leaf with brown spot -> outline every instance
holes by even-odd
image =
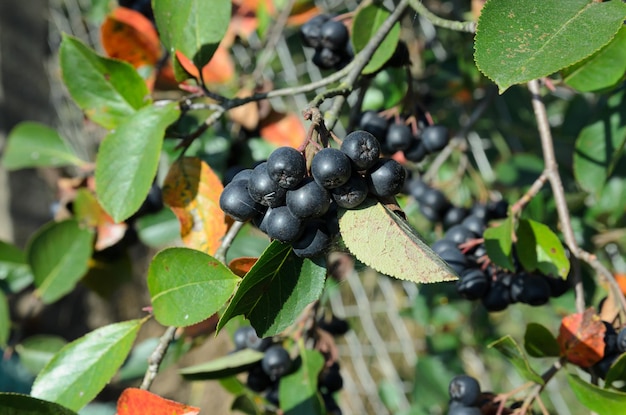
[[[300,119],[294,113],[280,113],[276,111],[272,111],[268,116],[261,121],[260,126],[260,134],[262,138],[269,142],[278,146],[287,146],[297,148],[302,144],[306,136],[306,131]]]
[[[257,262],[258,258],[254,257],[242,257],[240,258],[236,258],[230,261],[228,265],[231,270],[235,274],[239,276],[239,277],[243,277],[247,272],[249,272],[253,265]]]
[[[172,210],[179,219],[181,226],[181,237],[186,246],[210,254],[214,254],[227,230],[224,212],[219,208],[219,199],[223,186],[220,180],[207,163],[196,157],[186,157],[176,161],[171,167],[163,185],[163,200]]]
[[[557,339],[560,347],[561,353],[568,361],[583,368],[588,368],[602,359],[604,355],[604,336],[606,328],[599,316],[595,313],[594,309],[590,307],[583,313],[577,313],[569,315],[563,318]]]
[[[157,415],[196,415],[200,413],[200,408],[191,406],[163,398],[160,396],[147,391],[136,388],[128,388],[124,390],[117,403],[117,415],[142,415],[146,414]]]
[[[109,57],[119,59],[130,63],[136,68],[143,66],[155,65],[162,56],[162,50],[160,41],[156,30],[150,20],[137,11],[123,7],[117,7],[105,19],[101,27],[101,40],[103,48]]]

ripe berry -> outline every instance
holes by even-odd
[[[255,365],[249,371],[247,379],[246,384],[248,388],[255,392],[261,392],[267,389],[271,385],[272,381],[268,375],[266,374],[261,365]]]
[[[626,327],[620,330],[617,336],[617,348],[620,353],[625,353],[626,351]]]
[[[268,337],[268,338],[259,338],[256,332],[253,327],[252,329],[245,332],[247,336],[246,339],[246,347],[254,350],[261,351],[265,351],[272,343],[272,339]]]
[[[369,168],[367,178],[369,191],[377,197],[387,197],[392,196],[400,192],[403,187],[406,175],[406,172],[403,166],[393,159],[380,159],[370,170]]]
[[[270,177],[281,187],[287,189],[294,189],[302,180],[306,174],[306,162],[302,154],[297,150],[291,147],[280,147],[271,153],[267,161],[267,171]]]
[[[484,220],[486,223],[490,219],[489,212],[490,214],[489,210],[485,204],[479,203],[475,203],[472,207],[470,211],[470,215],[473,215],[479,218]]]
[[[409,181],[408,186],[408,191],[409,195],[422,204],[422,199],[427,190],[431,188],[426,183],[418,178],[414,178]]]
[[[480,396],[481,392],[480,385],[476,379],[467,375],[458,375],[452,379],[449,385],[449,394],[451,399],[461,403],[466,406],[472,406],[476,404]]]
[[[366,198],[368,194],[368,186],[365,180],[361,176],[353,174],[346,183],[336,188],[331,190],[331,196],[338,206],[348,209],[353,209],[360,205]]]
[[[404,155],[406,159],[412,162],[417,163],[421,162],[427,155],[427,151],[422,141],[420,140],[413,140],[408,148],[404,151]]]
[[[482,411],[477,407],[472,406],[456,405],[450,405],[450,407],[447,413],[447,415],[482,415]]]
[[[331,238],[327,229],[323,221],[319,220],[313,220],[306,225],[301,237],[292,243],[293,250],[296,255],[303,258],[311,258],[319,255],[323,253],[329,245]]]
[[[342,55],[330,49],[323,47],[325,48],[316,49],[315,53],[311,61],[317,66],[322,69],[331,69],[335,68],[341,64],[342,60]]]
[[[351,174],[351,166],[350,159],[340,150],[332,148],[324,148],[314,155],[311,164],[311,173],[316,182],[323,187],[327,189],[337,188],[347,182]]]
[[[304,45],[313,48],[318,48],[321,44],[321,27],[324,23],[328,21],[330,17],[327,15],[322,14],[314,17],[302,25],[300,29],[300,34]]]
[[[458,245],[459,245],[468,241],[475,238],[475,234],[468,229],[468,228],[463,225],[455,225],[448,230],[445,234],[444,238],[453,242]]]
[[[341,145],[340,149],[354,164],[358,170],[366,170],[373,166],[379,158],[380,154],[380,142],[370,133],[363,130],[358,130],[348,134],[344,139]]]
[[[456,207],[456,206],[448,209],[443,219],[443,224],[445,229],[451,228],[452,226],[460,224],[467,215],[468,213],[467,209],[463,207]]]
[[[393,152],[400,151],[408,149],[411,144],[413,140],[413,136],[411,130],[407,125],[399,123],[394,123],[389,126],[385,140],[387,145]]]
[[[568,291],[571,287],[570,282],[566,279],[559,277],[543,276],[550,287],[550,297],[559,297]]]
[[[318,327],[326,331],[334,336],[337,336],[346,334],[350,328],[350,326],[347,321],[338,317],[333,314],[330,321],[326,321],[324,318],[320,319],[317,323]]]
[[[244,180],[238,180],[230,183],[223,189],[219,200],[220,208],[227,214],[237,221],[245,222],[260,214],[264,214],[265,208],[261,205],[253,200],[248,191],[248,181]]]
[[[286,200],[286,204],[292,214],[297,217],[302,218],[309,218],[322,216],[328,209],[330,205],[330,197],[328,191],[319,185],[311,178],[307,178],[295,189],[287,191]]]
[[[450,240],[446,239],[442,239],[437,241],[431,247],[434,252],[441,256],[445,251],[450,250],[458,250],[458,245],[454,242]]]
[[[363,113],[361,117],[359,125],[361,129],[366,131],[372,134],[380,143],[384,142],[386,136],[388,125],[387,120],[379,115],[376,111],[371,110]]]
[[[248,190],[252,199],[265,206],[274,207],[284,205],[286,193],[287,190],[279,186],[277,182],[272,179],[268,173],[267,168],[267,163],[263,162],[255,167],[248,182]]]
[[[340,390],[343,386],[343,380],[339,370],[339,364],[335,363],[322,371],[319,376],[318,382],[318,386],[320,390],[323,394],[331,394]]]
[[[514,276],[510,287],[511,299],[514,301],[519,301],[530,305],[537,306],[547,303],[550,297],[550,289],[548,283],[541,275],[535,274],[529,274],[524,273]]]
[[[335,51],[340,51],[344,49],[349,37],[349,33],[347,27],[342,22],[334,20],[327,20],[321,27],[321,45],[325,48]]]
[[[297,239],[301,235],[303,228],[302,220],[292,215],[287,206],[280,206],[275,208],[274,208],[267,214],[264,222],[265,232],[270,238],[275,239],[281,242],[291,242]]]
[[[291,368],[292,361],[286,349],[279,345],[274,345],[267,349],[261,363],[264,372],[273,380],[275,380],[288,373]]]
[[[236,350],[240,350],[244,349],[248,347],[248,337],[253,334],[256,338],[256,334],[253,327],[249,326],[243,326],[238,328],[235,332],[233,336],[233,340]]]
[[[428,153],[433,153],[442,150],[449,142],[448,130],[446,127],[438,125],[434,125],[432,126],[428,126],[423,129],[420,135],[422,141]]]
[[[449,249],[444,251],[440,256],[457,274],[461,274],[468,266],[467,258],[461,252],[458,248],[456,249]]]
[[[473,215],[469,215],[462,221],[462,225],[473,233],[477,237],[482,236],[486,227],[484,220]]]
[[[419,200],[420,203],[426,205],[430,207],[440,214],[438,216],[442,216],[448,208],[450,203],[446,197],[442,192],[437,189],[432,188],[428,188],[423,194]]]
[[[501,311],[507,308],[511,301],[509,292],[509,288],[498,279],[497,279],[491,283],[490,288],[487,293],[482,299],[482,304],[488,311],[492,312]]]
[[[459,279],[456,283],[457,290],[461,296],[469,300],[476,300],[481,298],[485,295],[489,288],[489,281],[486,274],[482,270],[475,268],[467,269],[462,272]]]

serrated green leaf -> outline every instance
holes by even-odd
[[[54,302],[72,290],[80,279],[88,271],[88,263],[91,256],[94,236],[90,230],[81,228],[77,221],[70,219],[60,222],[50,222],[39,229],[33,236],[29,242],[26,251],[26,256],[34,277],[34,283],[36,287],[36,293],[44,303],[48,304]]]
[[[50,335],[36,335],[28,338],[15,346],[21,362],[33,375],[37,375],[61,348],[67,344],[66,340],[58,336]]]
[[[182,369],[178,372],[186,379],[191,380],[201,380],[218,379],[232,376],[247,371],[253,366],[258,363],[263,359],[264,353],[250,349],[243,349],[214,360]]]
[[[73,410],[78,410],[92,400],[107,384],[122,364],[130,351],[139,329],[145,320],[132,320],[105,326],[95,330],[67,345],[57,353],[36,378],[31,391],[32,396],[58,403]]]
[[[171,103],[163,106],[152,106],[141,109],[119,125],[117,129],[107,135],[100,146],[97,158],[95,171],[96,193],[102,206],[116,222],[125,220],[138,210],[148,194],[157,170],[165,129],[178,118],[180,112],[175,103]]]
[[[9,338],[11,325],[10,324],[10,316],[9,312],[8,301],[4,294],[0,289],[0,348],[6,347]]]
[[[626,381],[626,353],[622,353],[612,364],[607,373],[605,377],[605,388],[611,387],[614,382],[619,381]]]
[[[501,93],[512,85],[547,76],[584,59],[597,51],[611,40],[620,28],[626,16],[626,5],[619,0],[600,2],[589,0],[546,0],[539,2],[532,0],[489,0],[483,8],[478,22],[475,40],[475,62],[480,70],[497,84]],[[585,32],[584,41],[580,37]]]
[[[148,271],[148,287],[152,301],[153,311],[156,319],[162,324],[168,326],[188,326],[204,320],[220,310],[233,293],[240,279],[232,271],[217,260],[209,255],[196,250],[185,248],[169,248],[160,252],[153,258]]]
[[[2,164],[7,170],[12,170],[35,167],[53,167],[68,166],[72,165],[77,166],[84,166],[88,163],[79,158],[65,140],[60,136],[56,130],[36,122],[22,122],[12,129],[7,138],[7,141],[2,160]]]
[[[32,273],[26,259],[25,253],[14,245],[0,241],[0,281],[6,282],[6,288],[10,292],[15,293],[20,291],[32,283],[33,279]]]
[[[540,375],[535,372],[530,365],[525,354],[520,347],[510,335],[508,335],[499,339],[488,345],[489,348],[494,348],[507,358],[513,365],[519,374],[525,379],[543,385],[544,382]]]
[[[161,40],[169,52],[174,56],[175,51],[180,51],[194,63],[200,69],[210,61],[214,53],[225,34],[230,21],[232,5],[230,0],[211,0],[209,4],[203,0],[161,0],[153,2],[154,13]]]
[[[412,281],[418,283],[432,283],[453,280],[457,278],[455,272],[424,242],[420,236],[406,221],[378,202],[368,199],[358,209],[348,210],[342,210],[339,215],[339,224],[343,240],[346,246],[358,260],[379,272],[395,278]],[[402,255],[402,261],[397,261],[398,255]]]
[[[280,406],[286,415],[317,415],[323,413],[323,405],[319,395],[317,386],[318,382],[318,376],[324,364],[324,359],[319,351],[306,349],[303,344],[300,344],[300,350],[301,366],[294,372],[281,378],[279,385],[279,396]]]
[[[379,2],[369,3],[365,3],[357,9],[352,25],[351,41],[355,52],[357,53],[364,49],[370,39],[374,36],[381,26],[391,13]],[[362,72],[366,75],[377,71],[391,58],[397,46],[400,36],[400,24],[396,22],[367,64]]]
[[[612,95],[594,122],[583,129],[578,136],[576,140],[573,164],[574,175],[581,188],[599,197],[607,179],[612,173],[623,152],[626,141],[626,93],[622,90]]]
[[[55,403],[42,400],[26,395],[21,394],[0,392],[0,412],[3,415],[77,415],[76,412]]]
[[[501,267],[512,271],[516,271],[512,259],[512,250],[513,244],[512,240],[513,232],[513,221],[510,216],[498,226],[487,228],[483,235],[485,248],[488,256],[493,263]]]
[[[530,356],[539,358],[544,357],[558,357],[560,354],[560,348],[554,335],[543,325],[536,323],[529,323],[526,328],[526,331],[524,337],[524,347],[526,351]]]
[[[151,102],[150,93],[145,82],[132,66],[125,62],[99,56],[91,49],[85,45],[78,39],[64,34],[59,52],[63,80],[72,98],[91,120],[109,129],[117,127],[123,120]]]
[[[563,79],[565,83],[581,92],[597,91],[611,87],[619,82],[623,78],[626,71],[626,26],[622,26],[615,37],[606,45],[601,49],[588,58],[562,71]]]
[[[538,222],[528,219],[520,219],[516,233],[517,237],[517,252],[520,262],[525,269],[529,271],[533,271],[537,269],[546,275],[559,276],[566,278],[569,272],[570,264],[562,244],[556,234],[547,226]]]
[[[295,255],[290,245],[274,241],[268,247],[245,276],[227,308],[222,315],[218,324],[218,331],[232,318],[242,314],[249,320],[259,336],[266,337],[278,334],[294,322],[307,305],[319,298],[323,290],[326,273],[326,269],[309,259],[304,259]]]
[[[614,415],[623,413],[626,403],[626,393],[607,390],[583,381],[579,376],[572,374],[568,374],[568,380],[569,384],[577,399],[586,407],[599,415]]]

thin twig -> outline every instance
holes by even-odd
[[[563,366],[566,358],[562,358],[556,361],[555,361],[553,365],[545,372],[542,375],[543,384],[536,384],[533,388],[530,394],[526,397],[519,413],[522,414],[526,414],[528,410],[534,401],[539,395],[543,390],[545,386]]]
[[[223,238],[221,243],[215,253],[214,258],[223,263],[227,262],[226,261],[226,254],[236,236],[241,229],[245,223],[239,221],[235,221],[226,234]]]
[[[516,202],[515,202],[511,208],[511,213],[516,214],[522,210],[542,188],[548,179],[546,174],[542,173],[535,181],[524,195]]]
[[[173,326],[169,326],[159,340],[159,342],[154,350],[148,359],[149,365],[142,382],[139,389],[147,390],[150,388],[158,372],[159,366],[160,366],[170,344],[174,340],[177,328]]]
[[[476,29],[476,23],[471,21],[455,21],[442,18],[436,15],[426,8],[420,0],[409,0],[410,5],[416,12],[429,20],[433,25],[457,31],[471,33],[475,33]]]

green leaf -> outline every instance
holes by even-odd
[[[547,226],[538,222],[528,219],[520,219],[516,233],[518,239],[517,241],[516,250],[519,259],[522,265],[526,270],[531,271],[538,269],[545,275],[560,276],[565,279],[569,273],[570,263],[562,244],[556,234]]]
[[[50,222],[39,229],[33,236],[29,242],[26,251],[26,256],[32,270],[37,294],[45,304],[52,303],[71,291],[79,280],[88,271],[88,263],[91,256],[94,236],[90,230],[81,228],[77,221],[71,219],[60,222]]]
[[[154,14],[160,37],[167,50],[174,56],[175,51],[179,51],[192,60],[197,67],[201,68],[209,62],[214,53],[225,34],[230,21],[232,5],[230,0],[211,0],[209,5],[203,0],[160,0],[153,2]]]
[[[478,22],[475,40],[475,62],[480,70],[497,84],[501,93],[514,84],[521,83],[549,75],[578,62],[589,56],[611,41],[621,26],[626,14],[626,5],[619,0],[600,2],[589,0],[544,0],[540,2],[533,0],[489,0],[483,8]],[[581,39],[581,33],[585,34],[583,42]]]
[[[264,353],[250,349],[243,349],[214,360],[182,369],[178,372],[186,379],[191,380],[204,380],[226,378],[247,371],[253,366],[258,363],[263,359]]]
[[[529,323],[526,328],[526,331],[524,337],[524,347],[526,351],[530,356],[539,358],[544,357],[558,357],[560,354],[560,348],[554,335],[543,325],[536,323]]]
[[[279,396],[280,406],[285,415],[316,415],[324,413],[323,409],[323,405],[319,395],[317,386],[319,374],[324,364],[324,359],[319,351],[306,349],[303,344],[300,344],[300,348],[301,366],[294,372],[281,378],[279,385]]]
[[[24,252],[15,246],[6,242],[0,241],[0,281],[7,286],[5,289],[11,293],[18,293],[32,283],[33,277],[31,270],[26,260]]]
[[[95,178],[97,196],[102,206],[116,222],[125,220],[138,210],[148,194],[157,170],[165,129],[179,117],[179,110],[174,102],[163,106],[152,106],[141,109],[132,116],[119,125],[117,129],[107,135],[101,144],[96,162]]]
[[[3,292],[0,289],[0,349],[6,348],[9,337],[11,325],[9,308],[7,299]]]
[[[157,213],[143,216],[137,219],[136,224],[139,239],[145,244],[150,247],[159,249],[169,245],[173,245],[174,242],[180,239],[180,222],[170,208],[165,208]]]
[[[608,100],[607,104],[593,123],[584,128],[577,137],[573,163],[574,175],[577,181],[583,189],[599,197],[606,181],[613,171],[623,152],[626,139],[626,93],[622,90],[612,95]]]
[[[79,158],[65,140],[60,136],[56,130],[36,122],[22,122],[12,129],[7,138],[7,142],[2,160],[3,166],[8,170],[36,167],[55,167],[75,165],[76,166],[84,166],[88,163]]]
[[[626,393],[607,390],[583,381],[579,376],[572,374],[568,374],[568,381],[571,388],[578,400],[580,402],[589,409],[599,415],[614,415],[623,413],[626,403]]]
[[[623,353],[613,362],[606,375],[605,380],[605,388],[610,387],[614,382],[618,381],[622,381],[626,380],[626,353]]]
[[[151,102],[150,93],[145,82],[130,64],[117,60],[101,57],[79,40],[64,34],[61,44],[59,54],[63,80],[72,98],[85,113],[88,118],[108,129],[112,129],[118,126],[123,120]]]
[[[365,201],[358,209],[350,210],[341,210],[339,216],[339,224],[343,240],[346,246],[358,260],[379,272],[395,278],[412,281],[418,283],[430,283],[454,280],[456,276],[455,272],[424,242],[419,234],[402,218],[381,204],[370,199]],[[402,261],[396,260],[401,252]]]
[[[565,83],[581,92],[586,92],[597,91],[611,87],[619,82],[623,77],[626,70],[626,26],[622,26],[612,41],[588,58],[562,71],[563,79]]]
[[[169,248],[160,252],[153,258],[148,271],[148,287],[152,301],[153,311],[156,319],[162,324],[168,326],[188,326],[204,320],[222,308],[233,293],[240,279],[232,271],[217,260],[209,255],[196,250],[185,248]]]
[[[279,333],[293,323],[306,306],[319,298],[323,290],[326,273],[326,269],[309,259],[303,259],[294,254],[290,245],[274,241],[268,247],[242,280],[233,298],[221,317],[218,326],[218,331],[233,317],[243,314],[250,322],[260,337],[268,337]]]
[[[419,402],[420,406],[427,409],[424,413],[444,413],[442,405],[449,400],[448,388],[450,381],[455,375],[448,366],[448,362],[444,363],[440,356],[430,355],[424,355],[419,358],[415,368],[415,382],[413,386],[412,397],[415,402]]]
[[[38,374],[60,349],[66,345],[67,341],[59,336],[49,335],[36,335],[26,339],[21,343],[16,345],[16,350],[19,355],[21,363],[34,375]]]
[[[357,53],[364,49],[370,39],[374,36],[381,26],[391,13],[380,3],[375,2],[359,7],[353,20],[351,39],[354,51]],[[400,24],[396,22],[376,51],[372,56],[362,72],[366,75],[377,71],[391,58],[397,46],[400,36]]]
[[[500,224],[500,225],[486,229],[483,235],[485,247],[489,258],[495,264],[511,271],[515,271],[515,267],[512,260],[512,250],[513,244],[512,240],[513,232],[513,221],[510,216]]]
[[[530,365],[525,354],[520,347],[510,335],[506,335],[487,346],[497,350],[509,360],[524,379],[543,385],[544,382],[540,375],[535,372]]]
[[[406,94],[408,86],[404,72],[404,68],[398,68],[390,67],[380,71],[375,77],[373,81],[366,91],[361,108],[362,111],[373,110],[377,111],[381,108],[390,108],[396,106]]]
[[[127,321],[108,325],[95,330],[67,345],[57,353],[36,378],[31,391],[32,396],[61,404],[73,410],[78,410],[92,400],[107,384],[122,364],[130,351],[139,329],[145,320]]]
[[[0,392],[0,406],[2,415],[77,415],[76,412],[55,403],[42,400],[26,395],[21,394]]]

